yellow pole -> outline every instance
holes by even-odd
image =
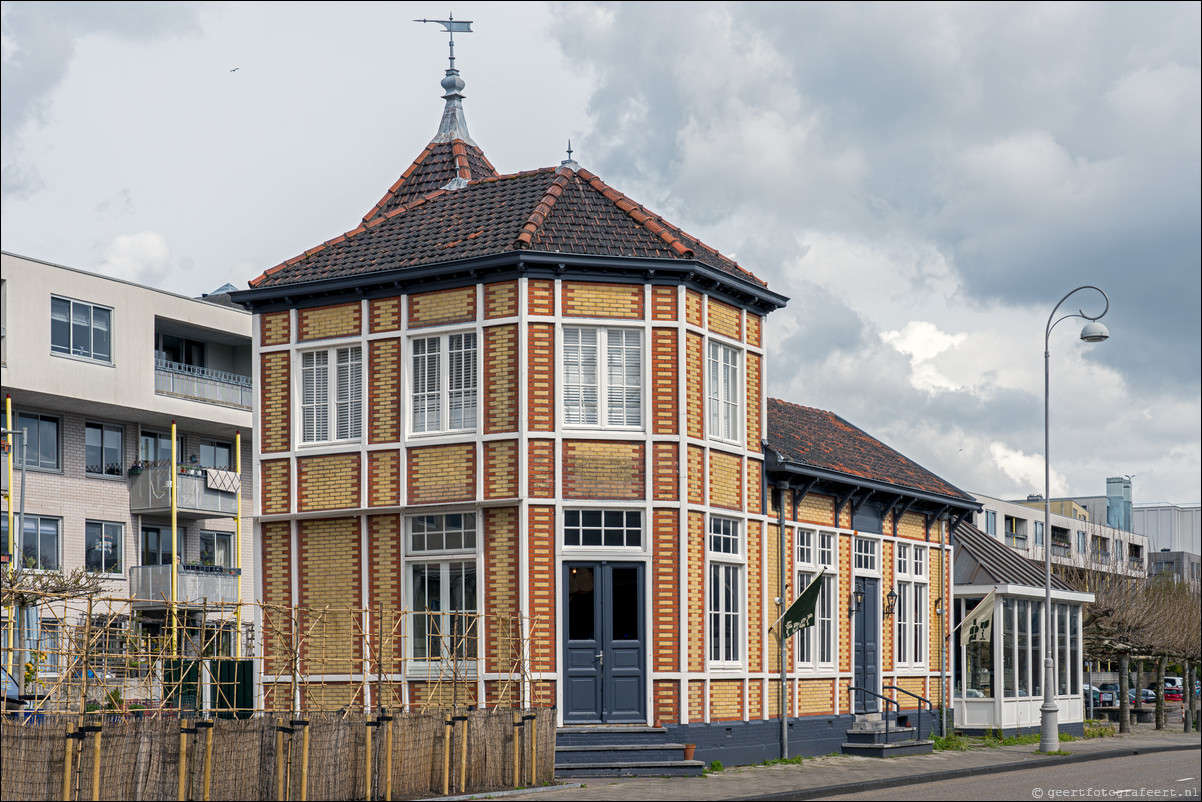
[[[6,437],[9,458],[7,465],[7,483],[8,489],[6,498],[7,516],[7,550],[11,561],[8,568],[15,568],[17,564],[17,555],[14,545],[14,509],[12,501],[12,496],[14,484],[13,465],[15,453],[14,446],[11,396],[6,394],[5,400],[6,408],[6,420],[5,427],[9,432]],[[10,613],[5,630],[5,667],[11,676],[13,670],[13,660],[15,644],[15,607],[10,609]]]
[[[238,603],[235,614],[236,627],[234,636],[235,642],[235,657],[241,660],[242,652],[242,597],[241,528],[242,524],[241,503],[242,499],[241,486],[241,476],[242,472],[240,431],[236,431],[235,438],[235,471],[238,477],[238,490],[236,496],[235,532],[234,539],[235,565],[237,571]]]
[[[206,730],[206,736],[205,753],[203,775],[203,796],[204,802],[210,802],[212,757],[213,747],[213,722],[209,720]]]
[[[284,737],[282,729],[283,725],[283,718],[277,718],[276,743],[276,800],[284,800],[284,758],[283,749]]]
[[[96,727],[94,732],[93,749],[92,782],[92,799],[96,802],[100,800],[101,749],[101,731],[100,727]]]
[[[186,799],[187,775],[187,756],[188,748],[186,731],[189,727],[189,721],[184,719],[179,734],[179,751],[178,774],[178,794],[177,798],[182,802]]]
[[[369,800],[373,799],[372,788],[372,724],[374,723],[368,720],[366,728],[365,749],[366,754],[365,765],[365,781],[366,789],[365,798]]]
[[[73,725],[68,722],[67,729],[66,747],[64,761],[64,770],[62,788],[62,796],[63,802],[70,802],[71,798],[71,785],[72,761],[74,750],[74,741],[72,736],[74,729]]]
[[[300,796],[301,802],[306,802],[307,798],[308,773],[309,761],[309,747],[310,739],[309,724],[307,719],[303,725],[302,734],[302,756]]]
[[[172,537],[171,552],[171,595],[170,604],[171,626],[171,652],[173,658],[177,656],[178,625],[176,608],[178,587],[177,522],[177,486],[178,464],[177,441],[177,425],[173,419],[171,427],[171,463],[170,467],[171,487],[171,533]]]

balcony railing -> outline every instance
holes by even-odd
[[[237,504],[238,476],[232,472],[207,469],[179,468],[176,475],[177,511],[182,516],[192,518],[233,517],[238,513]],[[171,509],[171,487],[172,471],[170,467],[150,467],[130,476],[130,510],[136,514],[158,515],[169,514]]]
[[[1068,558],[1071,554],[1071,546],[1053,543],[1051,547],[1053,557],[1063,557]]]
[[[178,363],[156,358],[155,363],[155,389],[156,393],[246,409],[250,409],[253,402],[253,389],[250,377],[232,373]]]
[[[1138,571],[1143,571],[1145,567],[1143,559],[1139,557],[1128,557],[1128,565],[1130,569]]]
[[[211,605],[237,603],[240,570],[211,566],[179,565],[177,572],[176,584],[177,588],[176,600],[178,604],[194,605],[207,604]],[[171,565],[166,565],[130,567],[129,571],[131,595],[137,602],[149,602],[165,606],[171,602]]]
[[[1091,554],[1093,562],[1103,564],[1109,563],[1111,555],[1109,551],[1100,551],[1094,550]]]

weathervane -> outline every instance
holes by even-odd
[[[444,20],[421,19],[412,21],[423,23],[436,23],[444,26],[444,32],[449,33],[449,48],[450,52],[449,59],[450,63],[449,70],[455,70],[454,64],[455,60],[453,35],[455,32],[468,33],[472,32],[471,27],[472,20],[462,21],[454,21],[453,14],[449,14],[448,19]]]

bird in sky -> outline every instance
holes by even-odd
[[[237,67],[235,67],[230,70],[231,73],[234,72],[238,71],[241,68]]]

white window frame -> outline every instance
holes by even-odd
[[[363,350],[359,343],[298,352],[299,396],[298,434],[301,444],[306,446],[358,440],[362,438],[364,389]]]
[[[836,533],[799,528],[795,538],[797,565],[794,600],[803,592],[816,574],[823,572],[823,586],[817,599],[815,624],[799,632],[794,636],[798,644],[794,651],[796,667],[802,670],[819,671],[833,670],[835,659],[834,605],[838,592],[837,561],[837,538]]]
[[[743,438],[742,415],[744,390],[742,379],[742,350],[714,339],[710,339],[707,351],[707,390],[709,433],[711,438],[733,443],[741,443]]]
[[[22,428],[29,429],[28,425],[23,425],[21,418],[37,420],[37,432],[29,432],[29,441],[26,445],[26,465],[27,469],[59,472],[63,471],[63,422],[61,417],[25,410],[19,410],[16,416],[15,427],[19,432]],[[42,464],[41,459],[42,424],[51,422],[54,424],[54,464]],[[14,436],[13,441],[14,454],[19,454],[20,438]],[[37,462],[29,462],[30,457]]]
[[[232,532],[202,529],[199,534],[199,539],[201,551],[201,561],[203,565],[205,540],[212,540],[213,566],[234,569],[235,557],[234,551],[235,545],[235,538]],[[217,557],[220,552],[219,544],[225,540],[228,563],[217,562]]]
[[[879,573],[879,556],[880,552],[879,541],[873,538],[858,536],[854,538],[853,548],[854,552],[854,567],[857,572],[864,572],[875,574]]]
[[[454,659],[461,674],[474,675],[481,652],[480,608],[483,601],[479,555],[482,534],[478,529],[481,518],[474,511],[407,516],[405,522],[405,595],[410,611],[410,636],[407,643],[407,656],[410,660],[410,674],[427,677],[442,670],[452,658],[446,657],[453,649],[459,652]],[[417,591],[416,569],[437,567],[440,574],[440,609],[423,612],[414,595]],[[471,607],[451,608],[453,590],[452,574],[470,568],[473,581]],[[458,643],[454,641],[456,626],[466,619],[467,639]],[[426,628],[426,616],[441,618],[440,626]],[[430,657],[430,643],[437,643],[438,656]],[[452,532],[459,542],[448,544]],[[416,532],[419,520],[423,531]],[[436,534],[440,537],[434,541],[429,538]]]
[[[646,543],[645,516],[643,510],[620,508],[570,508],[563,511],[562,542],[564,550],[605,549],[644,549]]]
[[[113,347],[116,340],[114,333],[114,311],[112,307],[76,300],[65,296],[51,295],[51,355],[66,356],[107,364],[113,364]],[[55,323],[56,305],[67,304],[66,331],[66,346],[56,342]],[[97,311],[102,312],[107,319],[107,353],[98,350],[96,345]],[[77,337],[77,326],[87,326],[86,344],[82,342],[83,336]],[[77,323],[77,314],[82,314],[86,309],[87,323]]]
[[[895,549],[896,556],[895,579],[898,596],[894,619],[895,664],[899,670],[926,671],[930,660],[928,609],[930,548],[916,543],[898,543]]]
[[[411,434],[418,435],[474,431],[478,428],[479,404],[479,336],[476,330],[414,335],[409,339],[409,398],[411,411],[408,422]],[[432,342],[436,350],[429,350]]]
[[[708,557],[707,576],[707,654],[709,666],[719,668],[741,668],[745,661],[744,635],[746,611],[745,526],[742,520],[711,515],[707,528],[706,548]]]
[[[84,472],[87,477],[123,477],[125,473],[124,458],[124,428],[119,425],[90,421],[86,421],[85,426]],[[100,470],[93,471],[88,463],[87,454],[90,447],[88,436],[90,430],[99,430],[101,438],[100,448],[101,458]],[[116,463],[111,463],[107,461],[109,446],[109,436],[114,433],[117,437],[116,450]]]
[[[85,524],[84,551],[83,565],[91,573],[100,575],[115,574],[122,576],[124,569],[124,524],[120,522],[105,521],[90,519],[86,519]],[[106,566],[102,561],[102,566],[98,571],[89,567],[88,555],[89,543],[95,527],[99,527],[99,534],[102,544],[106,538],[110,538],[114,541],[116,556],[116,562]]]
[[[62,518],[54,516],[47,516],[26,514],[24,520],[25,528],[30,528],[31,522],[37,545],[36,565],[32,566],[25,565],[25,531],[21,532],[19,537],[14,535],[13,542],[15,554],[11,556],[15,565],[19,559],[22,568],[29,571],[52,572],[61,571],[63,566],[63,535]],[[41,541],[43,522],[53,522],[55,527],[54,540],[54,553],[55,566],[50,568],[41,568],[42,558]],[[7,548],[8,519],[6,515],[0,517],[3,521],[3,534],[5,538],[4,548]],[[19,517],[13,516],[14,525],[19,525]]]
[[[643,330],[634,328],[586,326],[562,326],[561,400],[564,427],[632,431],[642,431],[645,425],[645,350]]]

